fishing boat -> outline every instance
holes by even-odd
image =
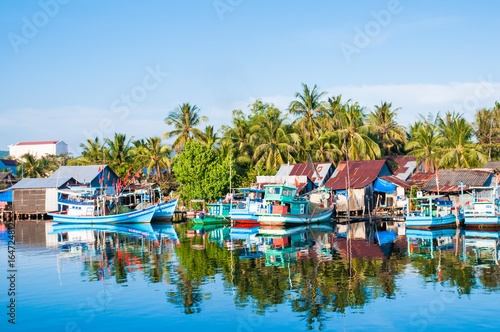
[[[431,196],[422,196],[417,198],[416,210],[410,211],[411,209],[407,207],[407,213],[405,221],[407,228],[420,228],[424,229],[437,228],[444,228],[452,226],[463,221],[464,218],[462,210],[453,206],[453,203],[442,195],[433,195]]]
[[[229,213],[232,206],[233,208],[235,204],[226,202],[221,200],[217,203],[210,203],[206,204],[208,207],[208,213],[204,213],[202,212],[197,214],[198,217],[192,218],[193,222],[199,224],[211,224],[230,223],[230,215]]]
[[[467,226],[473,225],[480,226],[500,226],[500,200],[497,186],[492,187],[471,187],[473,195],[472,203],[467,204],[464,209],[464,213],[465,219],[464,224]]]
[[[150,223],[156,209],[155,205],[142,209],[134,210],[117,204],[118,197],[108,197],[99,194],[97,190],[87,187],[80,186],[67,189],[58,190],[58,200],[59,210],[47,214],[57,223],[88,224],[109,224],[132,223]]]
[[[234,205],[231,206],[229,213],[231,220],[241,223],[258,223],[258,217],[256,214],[263,212],[266,208],[265,204],[264,199],[265,190],[256,189],[248,188],[242,188],[237,189],[243,193],[243,199],[237,199],[237,198],[233,200]]]
[[[455,249],[454,237],[458,234],[456,229],[406,229],[406,235],[408,248],[407,249],[410,256],[434,258],[434,251],[440,251]]]
[[[284,185],[266,185],[265,194],[264,199],[267,203],[262,211],[257,214],[259,223],[264,225],[268,224],[273,225],[293,224],[316,223],[329,221],[333,212],[333,208],[322,208],[318,205],[312,203],[308,200],[302,197],[295,197],[297,188]]]
[[[168,201],[162,202],[157,204],[155,212],[153,216],[154,219],[172,219],[178,203],[180,196],[178,195],[173,199]]]
[[[486,231],[477,229],[473,230],[469,228],[461,231],[463,247],[463,258],[465,263],[467,255],[465,253],[472,252],[477,265],[482,264],[491,264],[500,265],[500,231],[490,229]]]

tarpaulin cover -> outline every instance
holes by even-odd
[[[396,188],[396,185],[384,180],[380,179],[376,179],[373,190],[379,192],[389,193],[393,193]]]
[[[12,202],[12,190],[8,190],[10,191],[2,192],[0,194],[0,201],[8,202]]]
[[[338,190],[337,189],[336,194],[341,195],[347,196],[346,195],[346,190]]]

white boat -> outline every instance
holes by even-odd
[[[475,187],[471,188],[473,191],[473,201],[464,207],[464,216],[465,218],[464,225],[489,226],[500,226],[500,200],[497,186],[493,187]]]

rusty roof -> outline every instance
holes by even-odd
[[[405,189],[411,189],[411,185],[398,178],[395,176],[383,176],[379,178],[381,179],[390,182],[396,185]]]
[[[384,159],[394,162],[396,165],[389,163],[388,162],[388,166],[392,173],[403,180],[405,180],[413,173],[417,166],[416,156],[388,156]],[[405,175],[405,173],[409,173]],[[404,176],[404,178],[400,177]]]
[[[411,186],[416,186],[420,188],[424,186],[433,178],[434,174],[435,173],[427,172],[429,173],[421,172],[417,172],[409,179],[405,182]]]
[[[310,178],[314,182],[321,180],[329,174],[329,169],[333,167],[333,163],[321,163],[317,162],[313,164],[319,176],[315,177],[308,163],[293,164],[287,165],[289,164],[282,164],[277,174],[275,175],[282,176],[306,176]]]
[[[440,178],[438,181],[440,192],[460,192],[461,188],[457,186],[462,183],[467,186],[462,189],[466,190],[470,187],[490,186],[492,183],[494,173],[492,170],[484,169],[440,169],[438,172]],[[437,192],[436,174],[432,173],[433,175],[431,179],[422,188],[422,190],[430,192]]]
[[[387,160],[364,160],[362,161],[349,161],[349,187],[355,189],[362,188],[374,181],[379,175]],[[347,161],[341,161],[331,178],[325,183],[325,187],[334,190],[341,190],[346,189],[346,179],[348,178],[347,167]]]

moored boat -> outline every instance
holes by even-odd
[[[208,214],[202,213],[198,213],[198,216],[196,218],[192,218],[193,222],[199,224],[209,224],[230,223],[230,216],[229,212],[231,208],[234,204],[222,201],[217,203],[211,203],[207,204],[208,208]]]
[[[133,210],[116,204],[117,199],[107,199],[106,196],[100,195],[91,188],[78,187],[78,188],[67,189],[59,191],[59,210],[47,214],[53,218],[53,222],[60,223],[83,224],[109,224],[132,223],[149,223],[153,216],[157,206],[153,206],[137,210]]]
[[[436,228],[444,228],[453,226],[458,223],[462,222],[464,218],[461,210],[453,206],[452,202],[446,199],[441,195],[435,195],[431,196],[427,196],[417,197],[416,210],[411,211],[408,207],[405,222],[407,228],[421,228],[425,229]]]
[[[296,188],[284,185],[267,185],[264,199],[267,203],[266,208],[261,212],[257,213],[259,224],[276,224],[280,225],[285,224],[299,224],[324,222],[329,221],[333,212],[333,208],[322,208],[306,199],[295,196]]]
[[[471,188],[473,191],[473,201],[464,207],[464,215],[465,219],[464,224],[467,226],[475,225],[476,226],[500,226],[500,202],[498,190],[498,187],[475,187]]]
[[[264,200],[264,196],[265,192],[264,190],[248,188],[241,188],[240,191],[244,193],[243,199],[239,200],[233,200],[234,205],[231,207],[229,212],[231,220],[241,223],[258,223],[258,218],[257,214],[265,211],[266,207]]]

